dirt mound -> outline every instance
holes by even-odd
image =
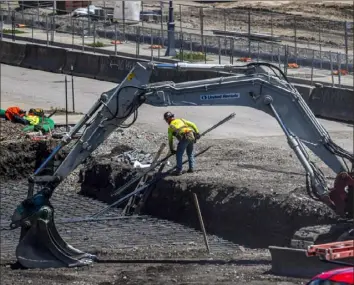
[[[11,140],[15,140],[24,139],[25,137],[25,133],[22,131],[24,127],[24,125],[15,123],[1,119],[0,120],[0,140],[1,142]]]
[[[25,178],[38,168],[43,160],[49,155],[52,147],[52,142],[38,141],[30,141],[25,140],[16,142],[12,141],[2,142],[0,152],[0,179],[4,181],[7,180],[21,179]]]

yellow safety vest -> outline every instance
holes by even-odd
[[[33,115],[29,115],[24,117],[27,121],[29,121],[31,125],[38,125],[40,121],[40,118],[37,116]]]

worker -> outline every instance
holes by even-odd
[[[29,123],[24,117],[26,115],[26,111],[23,110],[16,106],[14,106],[6,109],[5,114],[6,119],[12,122],[16,123],[20,123],[26,125],[30,124]]]
[[[195,160],[194,159],[194,144],[200,137],[199,131],[196,125],[193,123],[184,119],[175,118],[171,112],[166,112],[164,115],[164,119],[169,126],[168,129],[168,135],[169,147],[172,154],[176,154],[176,161],[177,163],[175,172],[172,174],[177,175],[182,175],[182,161],[184,152],[186,151],[188,158],[189,166],[188,173],[192,173],[194,169]],[[179,142],[177,146],[177,151],[174,150],[173,141],[173,137],[176,137]]]

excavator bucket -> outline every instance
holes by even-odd
[[[26,268],[47,268],[70,267],[76,267],[88,265],[96,260],[96,256],[86,253],[72,247],[63,240],[56,229],[54,221],[54,210],[48,206],[44,206],[40,210],[37,217],[33,220],[30,228],[26,229],[22,228],[20,241],[16,249],[16,256],[19,263]]]
[[[324,262],[315,257],[307,257],[306,250],[302,249],[290,248],[284,247],[270,246],[269,249],[271,256],[271,269],[272,273],[282,276],[288,276],[302,278],[311,278],[316,275],[324,271],[325,271],[340,267],[338,265]]]

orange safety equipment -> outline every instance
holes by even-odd
[[[26,113],[27,112],[23,110],[16,106],[11,107],[7,108],[5,112],[5,116],[9,121],[13,121],[15,116],[18,116],[23,117]]]

